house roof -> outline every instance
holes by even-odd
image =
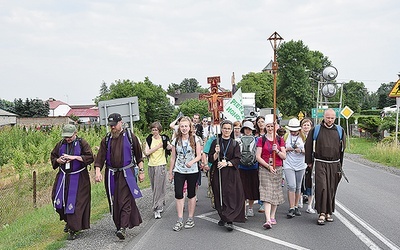
[[[71,108],[67,114],[66,115],[66,116],[70,116],[73,114],[74,116],[81,117],[99,117],[99,111],[97,107],[95,106],[91,106],[91,108]]]
[[[53,100],[49,99],[48,101],[50,110],[54,110],[55,109],[59,106],[62,105],[69,105],[61,101]]]
[[[175,105],[179,105],[183,102],[189,99],[199,99],[199,94],[201,93],[182,93],[180,94],[176,94],[172,95],[175,99]]]
[[[272,66],[273,62],[271,59],[267,66],[266,65],[262,71],[263,72],[267,71],[271,71],[272,70]]]
[[[18,115],[7,111],[2,109],[0,109],[0,116],[16,116],[14,117],[18,116]]]

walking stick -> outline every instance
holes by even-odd
[[[219,173],[219,192],[220,200],[221,210],[223,205],[222,194],[222,185],[221,174],[221,170],[220,168],[218,169]],[[217,134],[216,141],[217,139],[216,144],[217,145],[219,145],[219,140],[218,129],[218,125],[215,127],[216,131],[216,136]],[[220,162],[220,151],[218,154],[218,162]],[[220,149],[221,151],[221,146]]]

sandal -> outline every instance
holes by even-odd
[[[319,216],[318,221],[317,219],[317,224],[320,225],[325,225],[325,220],[326,218],[324,213],[321,213]]]
[[[327,222],[333,222],[334,220],[332,216],[333,215],[327,214],[326,219]]]

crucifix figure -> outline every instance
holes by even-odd
[[[223,110],[223,98],[231,98],[233,93],[229,92],[218,92],[219,88],[217,83],[220,83],[220,77],[218,76],[216,77],[208,77],[207,80],[210,85],[211,85],[211,92],[207,94],[200,94],[198,99],[202,100],[207,99],[208,103],[208,109],[211,113],[212,111],[213,121],[214,125],[218,125],[220,122],[220,114]]]

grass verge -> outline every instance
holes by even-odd
[[[67,234],[63,232],[64,222],[60,221],[58,215],[54,210],[51,204],[49,204],[30,211],[20,216],[13,222],[4,226],[0,231],[0,249],[4,250],[25,249],[40,249],[55,250],[64,247],[66,243]],[[109,212],[107,197],[105,193],[104,182],[92,184],[91,191],[91,225],[103,217],[103,215]],[[142,189],[149,187],[150,185],[146,170],[146,177],[144,183],[139,183],[139,187]],[[147,169],[147,164],[145,164],[145,169]]]

